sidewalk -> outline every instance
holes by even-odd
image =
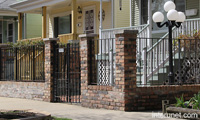
[[[99,109],[90,109],[75,105],[64,104],[58,103],[52,103],[37,101],[23,99],[13,98],[8,98],[0,97],[0,109],[7,110],[32,109],[34,110],[45,111],[49,113],[53,116],[65,118],[69,118],[75,120],[157,120],[154,118],[152,118],[152,112],[128,112],[118,111]],[[161,119],[164,120],[166,119]],[[174,119],[169,119],[172,120]]]

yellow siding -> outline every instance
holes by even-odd
[[[31,38],[40,37],[42,36],[42,15],[40,14],[27,14],[27,25],[26,30],[27,28],[26,32],[27,31],[26,35],[27,33],[27,38]]]
[[[114,18],[115,24],[115,28],[122,27],[126,27],[130,26],[130,0],[122,0],[122,10],[120,10],[119,5],[119,0],[114,0],[114,5],[115,7],[114,12],[115,10]]]
[[[56,14],[60,15],[58,14],[66,13],[66,15],[71,11],[71,7],[68,6],[66,7],[56,9],[52,9],[48,14],[49,14],[48,23],[48,31],[49,37],[53,37],[53,16],[57,15]],[[81,4],[79,3],[77,3],[77,7],[80,6],[82,10],[83,11],[85,7],[87,7],[94,6],[95,8],[95,14],[96,22],[95,20],[96,26],[95,25],[96,30],[95,28],[97,35],[99,32],[99,25],[98,14],[100,10],[100,3],[98,2],[81,2]],[[103,22],[103,29],[107,29],[111,28],[111,15],[112,17],[111,12],[111,2],[103,2],[103,8],[105,12],[105,20]],[[77,23],[80,23],[81,25],[79,28],[77,25],[77,33],[80,34],[84,33],[84,20],[83,16],[84,18],[84,13],[80,14],[77,11]]]

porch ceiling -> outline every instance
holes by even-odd
[[[43,6],[47,6],[49,7],[54,6],[59,4],[65,6],[63,5],[67,5],[71,3],[71,0],[26,0],[24,1],[15,3],[10,6],[10,7],[15,9],[18,11],[16,12],[32,13],[41,13],[41,9]],[[94,1],[101,1],[99,0],[77,0],[77,3],[87,2]],[[101,0],[104,2],[108,2],[111,0]]]

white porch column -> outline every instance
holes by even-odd
[[[112,7],[111,5],[112,9],[112,28],[114,28],[114,0],[111,1]]]
[[[102,39],[102,0],[100,0],[100,20],[99,33],[99,39]]]

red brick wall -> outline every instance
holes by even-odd
[[[129,109],[129,105],[131,102],[130,96],[134,94],[126,92],[129,91],[133,90],[134,80],[136,80],[136,76],[135,78],[132,77],[135,71],[136,74],[136,64],[135,62],[136,50],[134,54],[132,50],[136,48],[136,43],[137,31],[127,31],[123,34],[121,34],[117,35],[116,42],[116,78],[115,85],[113,86],[102,86],[90,85],[89,82],[90,78],[94,75],[89,73],[91,62],[89,58],[90,54],[89,43],[90,40],[94,39],[94,36],[90,36],[84,35],[86,36],[81,37],[80,45],[81,45],[80,51],[81,59],[81,80],[82,106],[93,108],[101,108],[119,110],[127,110]],[[121,37],[119,40],[118,37]],[[122,37],[122,41],[121,40]]]
[[[170,100],[170,103],[173,104],[176,102],[175,97],[180,97],[183,93],[184,95],[185,100],[189,100],[194,94],[198,93],[199,90],[200,92],[200,85],[184,85],[182,86],[167,86],[149,87],[145,87],[137,88],[136,91],[137,94],[132,98],[133,100],[132,106],[132,110],[157,110],[161,109],[162,104],[162,100]]]
[[[114,86],[103,86],[89,85],[89,78],[93,75],[89,73],[90,62],[89,55],[89,48],[88,50],[89,42],[87,41],[94,39],[91,35],[86,35],[81,37],[80,45],[81,65],[81,78],[82,102],[82,106],[86,107],[95,108],[102,108],[114,110],[134,111],[149,110],[161,110],[162,100],[170,100],[170,103],[175,103],[175,97],[180,97],[183,93],[186,100],[188,100],[192,97],[194,93],[197,93],[200,89],[200,85],[195,85],[173,86],[168,86],[146,87],[137,87],[136,84],[136,43],[137,31],[124,31],[124,33],[116,35],[116,78]]]

